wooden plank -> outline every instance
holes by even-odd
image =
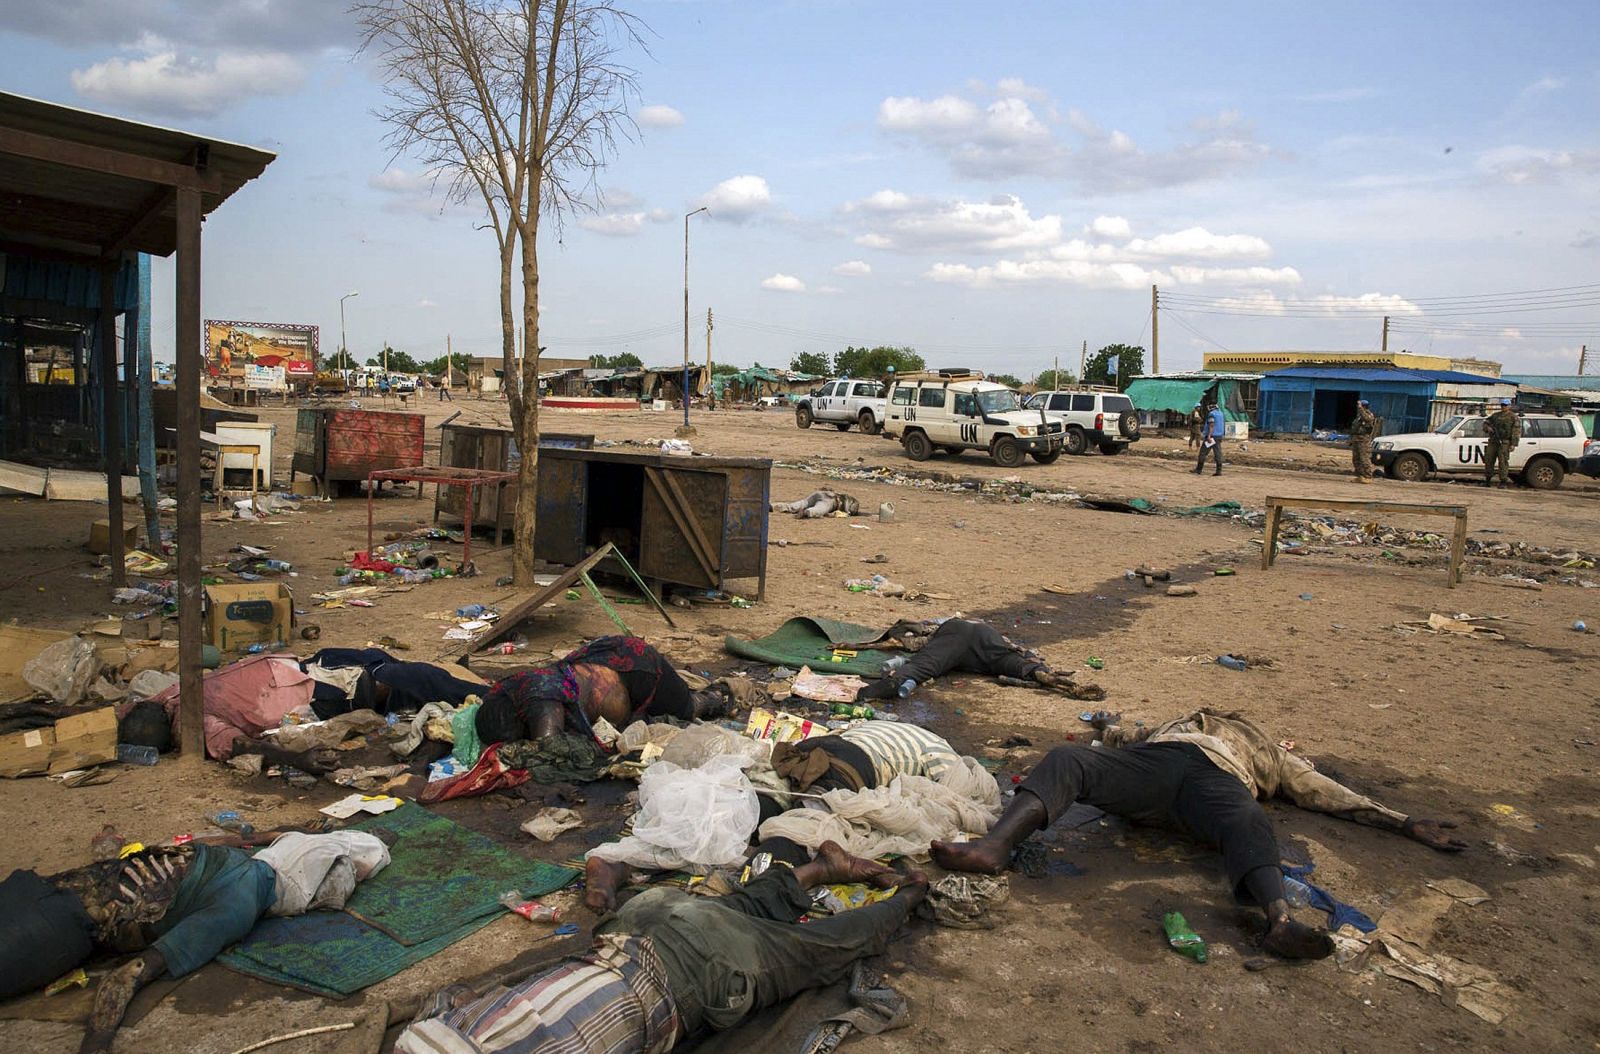
[[[677,481],[663,469],[646,467],[645,474],[686,542],[691,553],[711,584],[715,586],[719,580],[718,569],[714,560],[709,542],[705,537],[694,517],[692,508]]]
[[[161,185],[185,188],[215,194],[222,193],[221,176],[188,165],[7,127],[0,126],[0,153],[11,154],[39,161]]]
[[[1405,503],[1322,498],[1282,497],[1267,496],[1265,500],[1267,506],[1337,509],[1378,513],[1453,516],[1466,515],[1467,506]]]
[[[1464,513],[1456,518],[1455,529],[1453,535],[1448,568],[1449,576],[1449,585],[1452,589],[1462,580],[1465,549],[1467,538],[1467,520]]]
[[[607,542],[580,562],[559,575],[550,585],[541,587],[530,597],[503,613],[498,621],[461,645],[465,649],[459,660],[465,666],[470,654],[498,641],[509,635],[520,624],[557,596],[573,586],[602,560],[615,551],[613,545]],[[453,646],[440,657],[458,654]]]

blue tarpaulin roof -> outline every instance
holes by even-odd
[[[1318,366],[1299,366],[1268,372],[1263,379],[1288,378],[1381,382],[1507,384],[1515,382],[1492,377],[1456,371],[1395,368],[1377,368]]]

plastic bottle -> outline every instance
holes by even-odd
[[[1238,671],[1243,671],[1247,669],[1247,662],[1232,655],[1223,655],[1216,658],[1216,663],[1228,669]]]
[[[873,719],[878,715],[873,708],[860,704],[836,703],[830,707],[830,714],[837,717],[860,719]]]
[[[259,566],[269,570],[283,572],[292,570],[293,565],[289,562],[277,559],[268,559],[261,562]]]
[[[138,744],[118,743],[117,748],[117,760],[124,763],[148,766],[157,764],[159,757],[159,752],[155,747]]]
[[[1284,876],[1283,883],[1286,900],[1290,906],[1297,908],[1307,908],[1312,907],[1312,895],[1308,886],[1301,881],[1292,877]]]
[[[898,694],[900,698],[908,698],[917,687],[917,682],[913,679],[908,678],[902,681],[898,690]]]
[[[519,890],[510,890],[500,896],[498,901],[509,910],[531,921],[548,922],[556,922],[559,918],[559,909],[544,905],[536,901],[525,900]]]
[[[458,617],[472,619],[481,618],[488,610],[486,606],[480,603],[476,603],[459,608],[456,613]]]
[[[1170,946],[1181,955],[1203,964],[1207,961],[1207,950],[1205,940],[1192,931],[1181,912],[1168,912],[1163,917],[1163,927]]]

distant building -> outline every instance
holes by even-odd
[[[1455,414],[1479,413],[1494,400],[1517,397],[1518,385],[1494,377],[1448,370],[1312,365],[1277,370],[1261,377],[1256,425],[1261,431],[1284,433],[1343,432],[1355,416],[1358,399],[1367,399],[1374,414],[1379,418],[1381,435],[1427,431]]]
[[[1266,373],[1292,367],[1319,365],[1351,367],[1392,367],[1408,369],[1458,372],[1496,378],[1501,375],[1501,363],[1476,358],[1443,356],[1402,351],[1316,351],[1267,350],[1263,351],[1220,351],[1203,353],[1202,369],[1209,372]]]
[[[500,391],[503,383],[504,359],[501,355],[475,356],[469,360],[467,372],[467,389],[495,394]],[[588,368],[588,359],[561,358],[547,355],[539,358],[541,377],[547,374]],[[513,361],[513,370],[521,370],[521,359]]]
[[[1525,408],[1552,410],[1576,413],[1582,421],[1587,435],[1593,438],[1600,427],[1600,375],[1539,375],[1517,374],[1506,376],[1506,380],[1520,385],[1519,405]]]

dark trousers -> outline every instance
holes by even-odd
[[[1222,450],[1222,443],[1220,439],[1216,439],[1209,448],[1202,442],[1194,471],[1199,474],[1203,469],[1208,455],[1213,457],[1215,464],[1215,472],[1220,473],[1223,465]]]
[[[1034,671],[1044,667],[1044,663],[1021,653],[989,624],[953,619],[940,626],[905,664],[858,694],[858,699],[883,699],[895,697],[900,682],[910,678],[920,684],[954,671],[960,671],[1029,680]]]
[[[1215,765],[1200,748],[1188,743],[1140,743],[1117,749],[1062,744],[1050,751],[1019,787],[1043,802],[1052,823],[1076,801],[1140,823],[1173,827],[1221,850],[1225,871],[1237,897],[1249,901],[1240,881],[1251,871],[1262,866],[1277,869],[1280,857],[1271,824],[1248,788],[1239,779]]]
[[[828,985],[845,978],[856,960],[881,953],[911,912],[909,901],[902,895],[836,916],[798,924],[811,907],[811,897],[797,882],[790,867],[777,866],[732,893],[716,898],[696,896],[671,888],[654,888],[639,895],[596,929],[598,933],[615,932],[649,937],[665,968],[671,992],[687,1031],[729,1029],[751,1014],[787,1000],[806,989]]]

